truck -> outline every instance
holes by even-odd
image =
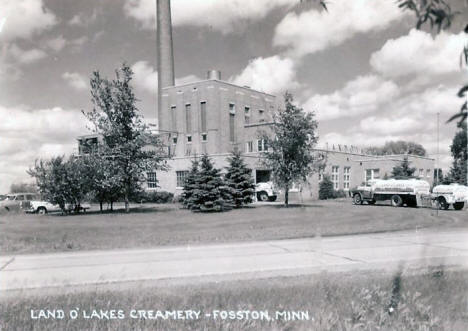
[[[430,186],[427,181],[416,179],[391,179],[385,180],[370,180],[365,184],[352,189],[350,192],[354,204],[361,205],[365,202],[372,205],[379,201],[390,200],[393,207],[398,207],[405,205],[409,207],[422,206],[422,198],[431,198],[430,190]]]
[[[259,201],[265,202],[268,201],[274,201],[277,199],[278,193],[274,188],[274,186],[272,182],[260,182],[256,184],[255,189],[256,194],[258,202]]]
[[[459,210],[463,209],[466,203],[468,203],[468,187],[454,183],[455,184],[443,185],[438,185],[433,188],[432,192],[432,196],[433,200],[437,202],[439,209],[447,210],[451,204],[455,210]]]

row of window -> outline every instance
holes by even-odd
[[[256,150],[257,152],[261,152],[268,151],[268,146],[266,140],[262,139],[258,139],[256,142]],[[246,141],[246,146],[245,150],[247,153],[251,153],[255,151],[254,148],[254,142],[252,141],[248,141],[247,143]]]
[[[330,178],[333,184],[334,189],[337,190],[339,189],[339,177],[340,175],[339,170],[339,166],[332,166],[331,178]],[[345,189],[349,189],[350,187],[350,181],[351,175],[350,177],[351,171],[351,167],[344,167],[343,170],[343,188]],[[323,181],[323,171],[319,171],[319,181]]]
[[[229,132],[230,142],[236,142],[235,121],[236,109],[234,103],[229,103]],[[189,142],[191,141],[192,125],[192,109],[191,104],[185,104],[185,132],[188,134],[187,138]],[[206,101],[202,101],[200,104],[201,129],[203,141],[207,140],[206,139],[207,123],[206,112]],[[177,106],[171,106],[171,113],[172,131],[178,132],[176,116]],[[245,124],[250,124],[251,111],[249,106],[244,106],[244,120]],[[258,110],[259,116],[259,122],[264,122],[264,112],[263,108]],[[173,141],[176,145],[177,140]]]

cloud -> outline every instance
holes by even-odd
[[[372,116],[361,120],[360,125],[361,130],[363,131],[381,135],[382,134],[394,134],[411,131],[415,131],[419,130],[425,126],[427,126],[427,124],[421,121],[411,118],[402,117],[392,118],[385,118]]]
[[[27,50],[24,50],[19,47],[15,44],[14,44],[9,48],[8,49],[8,56],[13,59],[17,62],[23,64],[31,64],[36,62],[47,57],[47,53],[40,49],[35,48]]]
[[[76,137],[89,132],[86,128],[86,120],[79,110],[66,110],[62,108],[41,109],[33,110],[22,106],[14,107],[8,107],[0,106],[0,135],[2,139],[0,146],[0,192],[7,192],[11,182],[27,180],[26,170],[34,164],[35,159],[42,158],[48,158],[55,155],[70,154],[77,148]]]
[[[57,52],[61,51],[66,45],[67,43],[67,41],[62,35],[58,36],[58,37],[50,39],[45,43],[47,47]]]
[[[400,94],[400,89],[394,82],[385,80],[375,75],[369,75],[365,76],[360,76],[349,82],[341,89],[330,94],[322,95],[318,94],[313,96],[306,101],[302,107],[306,110],[314,110],[319,120],[328,120],[345,117],[350,117],[370,113],[375,111],[384,104],[391,102],[394,98]]]
[[[314,53],[331,47],[339,45],[359,33],[373,32],[385,29],[400,19],[405,15],[395,3],[394,1],[384,0],[375,0],[371,1],[365,0],[336,0],[328,2],[328,11],[324,12],[313,9],[302,13],[289,12],[276,27],[274,39],[274,46],[287,47],[287,54],[299,57],[305,55]]]
[[[3,28],[0,32],[0,40],[7,42],[12,41],[18,38],[27,39],[53,26],[57,23],[57,19],[53,13],[46,8],[42,0],[2,0],[0,3],[0,19],[3,19]]]
[[[395,39],[388,40],[381,49],[371,55],[370,63],[374,70],[387,77],[398,77],[412,74],[419,75],[419,78],[435,75],[460,71],[458,59],[467,39],[463,33],[455,34],[450,34],[443,32],[434,37],[430,34],[423,31],[412,29],[409,34]]]
[[[74,72],[66,72],[62,74],[62,77],[68,84],[70,86],[77,90],[87,90],[88,86],[86,78],[82,75],[78,73]]]
[[[265,58],[260,57],[250,61],[246,68],[237,76],[230,78],[230,81],[237,85],[245,85],[249,86],[253,89],[273,94],[296,88],[300,85],[296,80],[296,73],[294,63],[290,58],[284,58],[276,55],[271,57]]]
[[[260,20],[267,16],[269,12],[276,8],[283,7],[291,7],[295,5],[295,2],[290,0],[258,0],[254,1],[226,0],[221,1],[217,0],[175,0],[171,2],[172,20],[174,26],[195,26],[199,27],[206,26],[225,33],[232,32],[235,28],[241,27],[243,22]],[[155,22],[156,9],[154,0],[126,0],[124,10],[127,16],[134,18],[141,22],[144,28],[154,29],[156,25]]]
[[[157,92],[158,84],[158,72],[146,61],[137,61],[131,68],[134,73],[133,81],[136,87],[153,94]],[[202,80],[200,78],[194,75],[190,75],[174,79],[176,85],[181,85],[194,82]]]

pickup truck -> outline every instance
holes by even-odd
[[[46,201],[34,200],[30,202],[30,206],[27,212],[41,214],[46,214],[50,212],[55,212],[62,211],[59,205],[53,204]],[[78,206],[71,204],[66,204],[64,209],[68,212],[86,212],[90,207],[90,203],[83,203]]]
[[[428,197],[430,200],[430,187],[429,183],[423,180],[413,179],[402,180],[394,179],[388,180],[371,180],[365,185],[354,188],[350,191],[354,204],[360,205],[366,202],[369,204],[374,204],[378,201],[390,200],[392,205],[392,206],[399,207],[405,204],[410,207],[415,207],[421,204],[421,197]]]
[[[455,210],[459,210],[463,209],[466,203],[468,203],[468,187],[463,185],[455,184],[448,185],[438,185],[434,187],[432,192],[433,198],[437,203],[440,209],[447,210],[452,204]]]

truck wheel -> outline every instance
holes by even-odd
[[[259,192],[258,195],[258,200],[261,200],[259,201],[265,202],[269,200],[268,194],[266,192],[262,191],[263,192]]]
[[[391,198],[391,202],[392,206],[397,207],[398,207],[402,206],[403,202],[402,198],[398,195],[393,195]]]
[[[357,194],[354,194],[353,199],[353,203],[357,205],[362,205],[363,201],[360,194],[359,193],[355,193]]]
[[[47,209],[44,207],[40,207],[37,209],[37,213],[41,215],[43,215],[47,214]]]
[[[273,202],[276,201],[277,197],[278,196],[271,196],[270,198],[269,196],[269,201]]]
[[[443,197],[439,197],[438,199],[438,203],[439,209],[447,210],[449,208],[449,204],[447,203],[445,198]]]
[[[453,204],[455,210],[459,210],[463,209],[464,205],[464,202],[457,202]]]

